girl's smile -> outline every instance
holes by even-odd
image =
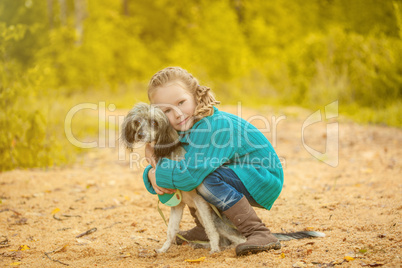
[[[189,118],[188,116],[186,119],[179,123],[179,125],[182,125],[186,123]]]

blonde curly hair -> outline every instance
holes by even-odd
[[[149,101],[156,90],[156,89],[165,85],[170,82],[179,81],[183,83],[186,87],[187,91],[194,96],[197,105],[193,116],[198,120],[202,119],[202,118],[213,114],[214,112],[213,106],[221,103],[216,100],[211,91],[209,87],[203,86],[200,85],[197,79],[184,69],[177,67],[168,67],[161,70],[152,76],[148,86],[148,95]]]

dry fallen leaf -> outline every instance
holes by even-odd
[[[53,215],[59,212],[61,210],[58,208],[56,208],[52,210],[51,214],[53,214]]]
[[[123,255],[118,256],[121,258],[126,258],[131,257],[131,254],[129,253],[124,253],[126,254],[122,253],[121,254]]]
[[[23,250],[28,250],[31,248],[29,246],[25,245],[21,245],[18,250],[25,251]]]
[[[66,250],[66,249],[69,244],[66,244],[62,246],[61,247],[54,250],[53,253],[62,252]]]
[[[206,257],[200,257],[200,258],[192,260],[191,259],[187,259],[185,260],[186,262],[195,263],[199,263],[205,261]]]
[[[344,259],[345,260],[349,262],[350,261],[356,260],[352,257],[350,256],[345,256]]]

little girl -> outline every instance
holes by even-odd
[[[280,249],[281,245],[278,240],[262,222],[255,212],[252,206],[270,209],[282,190],[283,182],[283,170],[279,159],[270,143],[260,131],[245,120],[235,115],[220,111],[213,105],[219,104],[212,95],[209,88],[199,85],[198,81],[184,69],[177,67],[168,67],[156,73],[151,79],[148,89],[148,96],[151,104],[156,105],[164,111],[174,129],[180,134],[180,141],[186,152],[184,160],[178,161],[162,158],[157,164],[152,157],[154,151],[151,145],[146,146],[146,157],[151,164],[145,169],[143,177],[145,185],[149,192],[156,194],[172,193],[177,189],[188,191],[195,189],[208,202],[214,205],[228,217],[242,234],[247,238],[246,242],[235,247],[237,256],[273,249]],[[188,231],[181,233],[186,239],[207,241],[208,238],[202,225],[195,215],[195,211],[190,210],[196,222],[196,227]],[[184,242],[177,238],[178,245]]]

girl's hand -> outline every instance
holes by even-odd
[[[156,184],[155,168],[151,168],[148,173],[148,179],[150,182],[152,186],[157,194],[162,195],[165,193],[170,194],[174,193],[176,191],[175,189],[171,189],[160,187]]]
[[[154,148],[155,142],[151,142],[153,143],[147,143],[145,149],[145,156],[149,164],[151,164],[152,167],[155,168],[157,163],[154,157]]]

